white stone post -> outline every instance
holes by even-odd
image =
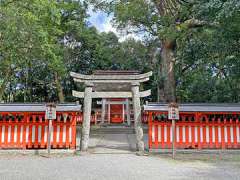
[[[85,83],[86,88],[85,86],[84,99],[84,108],[83,121],[82,128],[81,145],[81,151],[86,151],[88,150],[88,146],[90,130],[91,111],[92,101],[92,90],[93,84],[91,83]]]
[[[136,140],[137,154],[138,152],[141,156],[144,152],[144,148],[143,135],[143,131],[141,121],[141,107],[140,102],[139,83],[133,83],[132,86],[133,103],[134,117],[134,124],[136,136]]]

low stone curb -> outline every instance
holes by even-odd
[[[14,149],[1,149],[0,151],[0,155],[48,155],[48,153],[46,149],[36,150],[37,149],[31,150]],[[59,150],[54,149],[52,151],[51,149],[50,155],[61,155],[65,154],[69,155],[73,154],[72,155],[76,154],[76,150],[64,149],[65,150],[61,149],[57,149]]]
[[[229,154],[227,153],[232,154],[236,154],[234,153],[238,154],[240,153],[240,149],[223,149],[225,150],[221,149],[204,149],[200,150],[194,149],[178,149],[177,148],[176,153],[185,154],[191,153],[206,154],[215,154],[220,153]],[[157,153],[161,154],[168,153],[172,153],[172,150],[170,149],[153,149],[149,150],[150,155],[151,154],[155,154]]]

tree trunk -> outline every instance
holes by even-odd
[[[163,68],[163,64],[161,61],[158,71],[159,80],[158,81],[157,92],[158,96],[157,94],[157,101],[160,102],[166,102],[164,90],[164,83],[163,78],[164,80],[163,76],[164,78]]]
[[[60,81],[59,77],[57,73],[55,73],[55,82],[57,90],[59,102],[62,103],[65,101],[64,93],[63,92],[63,88]]]
[[[4,92],[5,90],[10,77],[11,69],[8,69],[6,73],[5,72],[5,76],[0,88],[0,103],[2,101]]]
[[[174,51],[175,41],[165,40],[163,40],[162,43],[161,55],[162,61],[162,66],[163,82],[164,98],[165,102],[176,102],[176,90],[174,70],[174,65],[175,61],[174,56]]]
[[[157,90],[157,94],[158,92],[157,97],[157,102],[162,102],[160,103],[165,102],[166,102],[164,90],[161,85],[158,85]]]
[[[6,78],[5,78],[0,88],[0,103],[3,99],[3,95],[6,88],[7,82],[8,82]]]

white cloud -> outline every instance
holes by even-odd
[[[117,31],[116,27],[114,27],[111,21],[113,17],[112,15],[108,15],[108,14],[102,11],[93,11],[93,8],[90,7],[88,11],[89,16],[88,20],[92,26],[95,26],[99,32],[112,32],[116,34],[119,38],[120,43],[121,42],[129,38],[133,38],[137,40],[139,40],[143,39],[143,35],[136,34],[132,33],[126,35],[126,34],[121,33]]]
[[[103,31],[106,32],[113,32],[117,34],[118,34],[117,31],[118,30],[114,27],[113,26],[111,22],[112,18],[113,17],[108,16],[106,19],[105,24],[102,26],[104,27]]]

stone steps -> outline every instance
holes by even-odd
[[[130,126],[117,125],[113,126],[115,125],[112,125],[108,126],[91,126],[91,130],[90,130],[91,132],[89,133],[94,134],[135,134],[135,131],[133,126],[128,127]],[[144,133],[147,133],[148,130],[147,127],[144,126],[143,129]],[[81,127],[77,127],[79,128],[80,131],[81,129]]]

